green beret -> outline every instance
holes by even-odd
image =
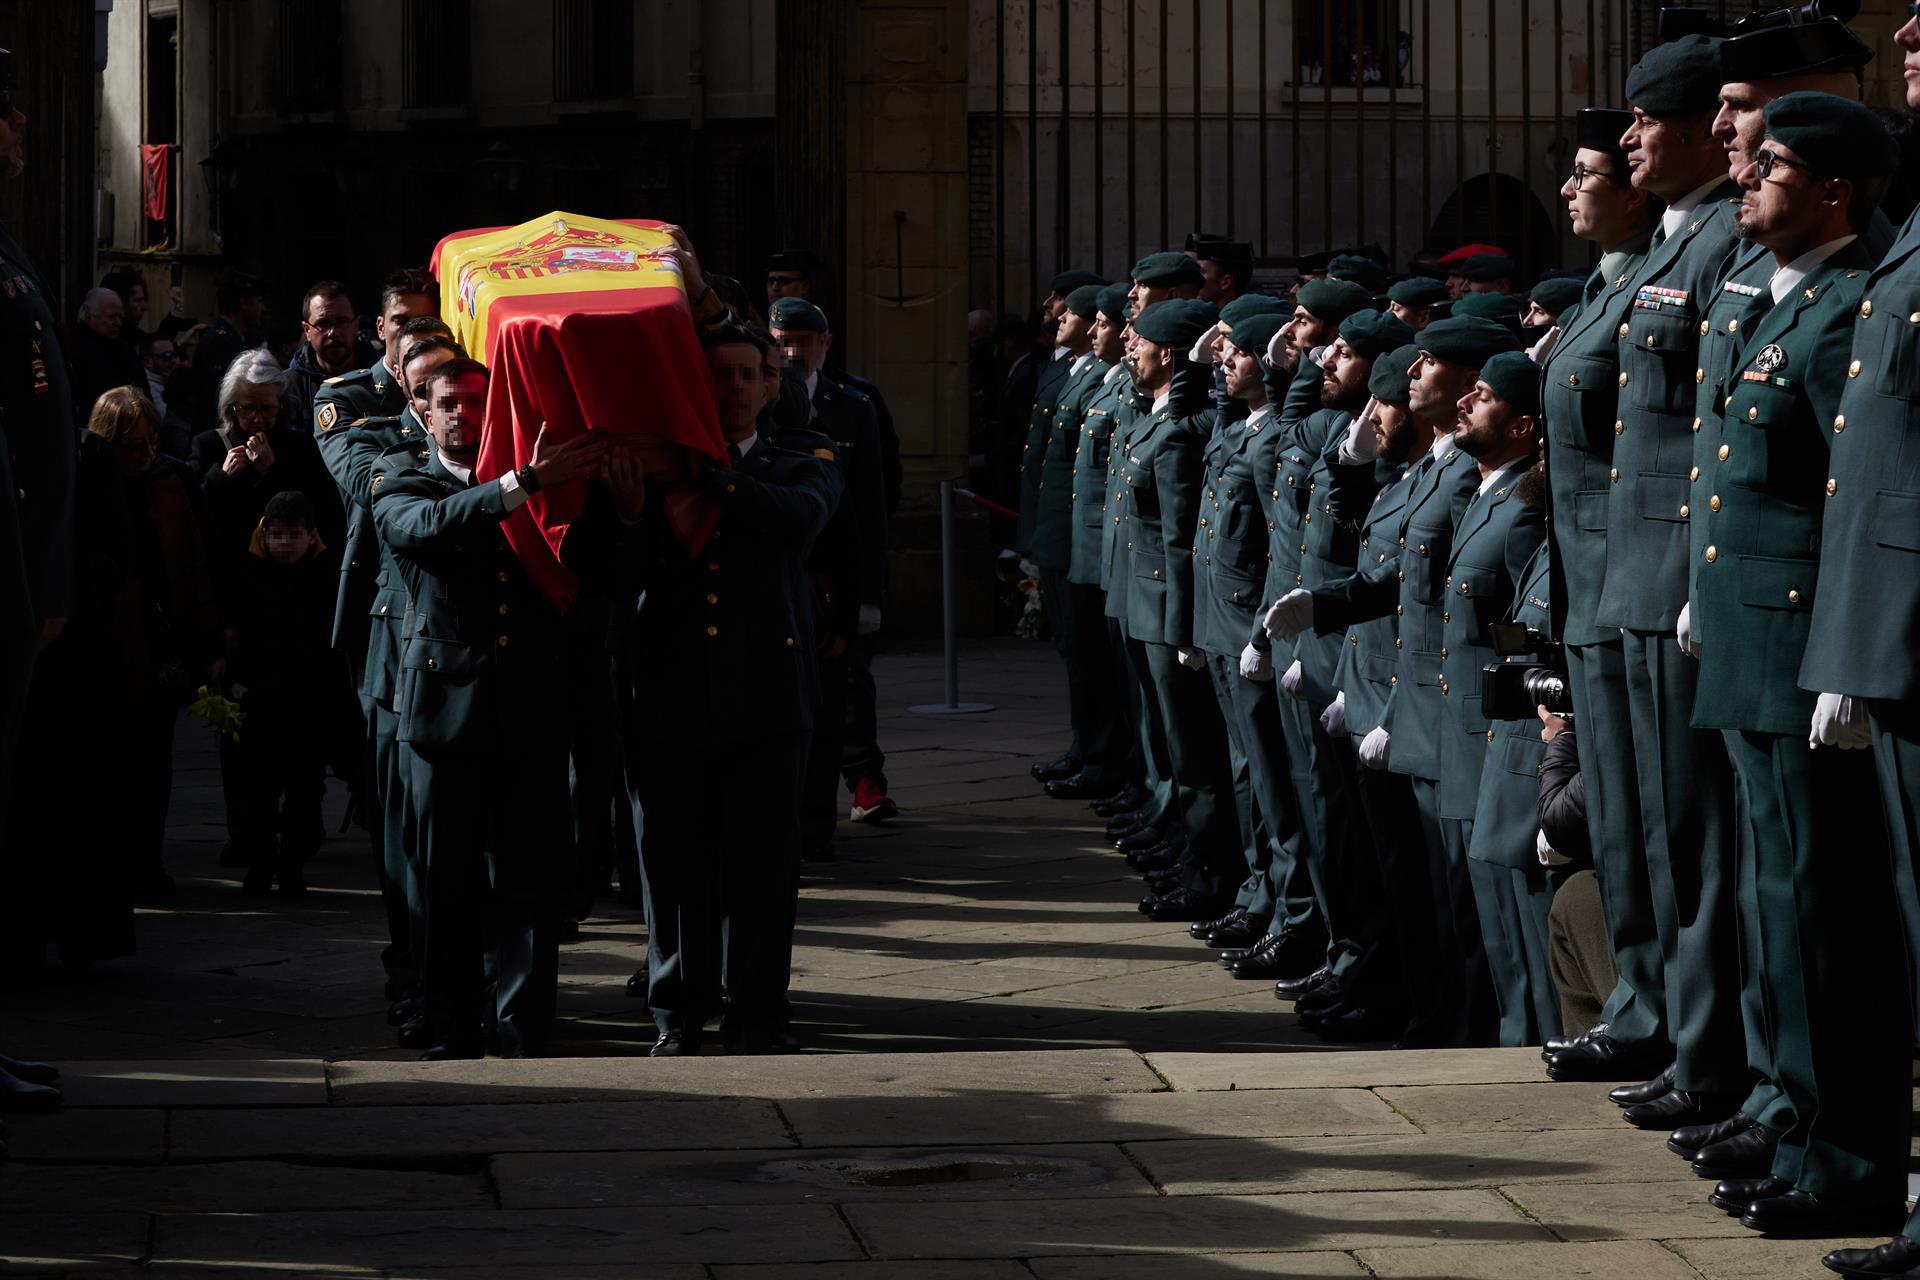
[[[1183,354],[1204,334],[1214,327],[1218,320],[1218,310],[1211,304],[1195,299],[1166,299],[1148,306],[1133,321],[1134,332],[1143,340],[1160,345],[1170,345]]]
[[[1371,296],[1366,288],[1355,283],[1327,278],[1319,278],[1302,285],[1295,294],[1296,303],[1310,314],[1326,322],[1337,324],[1355,312],[1371,305]]]
[[[1483,318],[1470,316],[1452,316],[1428,326],[1414,339],[1420,350],[1438,360],[1467,368],[1478,369],[1493,354],[1519,351],[1517,334],[1505,326]]]
[[[820,309],[806,299],[795,296],[788,296],[777,299],[771,306],[769,313],[769,327],[790,331],[821,333],[830,333],[830,326],[826,316]]]
[[[1461,273],[1470,281],[1481,283],[1510,278],[1515,273],[1512,259],[1505,254],[1483,253],[1470,256],[1460,266]]]
[[[1557,317],[1580,300],[1584,292],[1584,282],[1563,278],[1540,280],[1528,296],[1530,301],[1541,309]]]
[[[1520,415],[1538,416],[1541,405],[1541,372],[1539,367],[1523,353],[1514,350],[1491,355],[1479,367],[1479,380],[1485,382],[1499,398],[1505,401]]]
[[[1450,300],[1451,292],[1443,282],[1425,276],[1417,276],[1394,283],[1386,290],[1389,301],[1411,308],[1426,307],[1442,304]]]
[[[1093,319],[1099,307],[1099,298],[1108,286],[1088,284],[1077,287],[1067,294],[1065,300],[1067,309],[1076,315],[1088,320]]]
[[[1626,83],[1627,104],[1655,117],[1700,115],[1717,110],[1720,89],[1725,79],[1721,64],[1720,51],[1723,39],[1695,34],[1668,41],[1651,48],[1630,71]]]
[[[1108,285],[1098,291],[1097,309],[1115,323],[1124,323],[1128,317],[1129,289],[1124,285]]]
[[[1134,264],[1131,275],[1134,282],[1150,287],[1189,285],[1197,287],[1205,283],[1205,277],[1196,260],[1181,252],[1166,251],[1147,255]]]
[[[1341,322],[1338,335],[1354,353],[1362,358],[1371,360],[1411,341],[1414,336],[1412,329],[1403,321],[1387,312],[1365,309],[1354,313]]]
[[[1860,102],[1821,92],[1795,91],[1774,99],[1764,109],[1766,135],[1789,148],[1819,176],[1854,180],[1880,178],[1892,174],[1899,163],[1899,151],[1886,124],[1875,111]]]
[[[1328,262],[1327,273],[1334,279],[1347,281],[1361,285],[1376,295],[1387,287],[1386,271],[1374,260],[1358,254],[1337,254]]]
[[[1108,283],[1105,279],[1090,271],[1076,269],[1061,272],[1050,281],[1050,292],[1064,298],[1075,289],[1087,285],[1100,286]]]
[[[1244,315],[1234,322],[1228,334],[1228,341],[1239,350],[1264,357],[1275,336],[1289,321],[1289,317],[1278,312],[1266,311]]]
[[[1467,294],[1454,302],[1449,315],[1459,317],[1473,317],[1499,322],[1517,330],[1524,308],[1523,299],[1516,295],[1479,292]]]
[[[1406,406],[1410,398],[1410,382],[1408,371],[1420,357],[1420,348],[1417,342],[1410,342],[1375,360],[1368,381],[1368,390],[1371,395],[1384,403]]]
[[[1220,307],[1220,319],[1231,326],[1246,317],[1258,314],[1276,314],[1290,319],[1292,308],[1284,299],[1265,293],[1245,293]]]

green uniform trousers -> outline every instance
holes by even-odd
[[[1474,1012],[1482,1003],[1482,993],[1475,988],[1476,977],[1484,988],[1484,961],[1479,956],[1478,916],[1465,856],[1470,836],[1469,823],[1439,818],[1438,780],[1409,775],[1421,836],[1425,846],[1424,904],[1432,920],[1433,949],[1429,954],[1434,974],[1433,1002],[1429,1021],[1438,1045],[1463,1046],[1480,1042],[1479,1036],[1491,1033],[1491,1017],[1479,1028],[1474,1027]],[[1490,1012],[1492,1001],[1490,990],[1484,993],[1484,1008]]]
[[[365,773],[370,785],[368,800],[378,808],[371,824],[380,865],[380,885],[387,918],[390,943],[382,952],[382,961],[391,983],[410,986],[419,982],[424,942],[424,901],[420,868],[415,850],[414,828],[398,740],[399,718],[391,708],[368,700],[368,764]]]
[[[1892,1205],[1904,1197],[1910,1126],[1912,1029],[1902,998],[1900,1016],[1887,1017],[1888,976],[1904,973],[1892,869],[1871,760],[1856,752],[1812,748],[1802,737],[1728,731],[1723,738],[1744,790],[1751,829],[1752,879],[1758,894],[1760,981],[1779,1084],[1792,1114],[1776,1154],[1772,1174],[1812,1194],[1844,1202]]]
[[[1555,885],[1544,865],[1510,867],[1469,857],[1468,861],[1487,965],[1497,1004],[1499,1043],[1504,1047],[1541,1045],[1547,1037],[1560,1034],[1560,1008],[1550,969],[1548,918]]]
[[[1302,848],[1302,829],[1281,720],[1282,695],[1275,680],[1255,681],[1239,676],[1236,657],[1230,690],[1234,719],[1241,723],[1255,805],[1262,816],[1268,839],[1264,863],[1257,866],[1263,881],[1256,898],[1268,904],[1269,934],[1292,931],[1304,937],[1323,937],[1324,927]]]
[[[1178,835],[1177,814],[1164,741],[1156,735],[1149,705],[1153,695],[1150,685],[1143,680],[1131,657],[1130,643],[1120,622],[1110,616],[1107,620],[1110,643],[1125,686],[1124,702],[1128,712],[1128,729],[1133,738],[1133,753],[1139,764],[1139,781],[1149,797],[1141,810],[1156,827]]]
[[[1184,837],[1187,848],[1181,885],[1223,905],[1231,901],[1246,872],[1233,811],[1231,768],[1225,728],[1206,673],[1180,664],[1175,646],[1129,639],[1128,654],[1146,696],[1146,706],[1153,736],[1162,746],[1175,801],[1176,831]]]
[[[1263,920],[1270,920],[1273,910],[1272,888],[1267,874],[1272,858],[1273,842],[1266,814],[1255,798],[1251,777],[1251,754],[1246,740],[1252,727],[1240,717],[1234,698],[1234,683],[1248,683],[1239,675],[1237,658],[1206,652],[1207,670],[1226,727],[1233,778],[1235,803],[1247,873],[1235,895],[1235,904]]]

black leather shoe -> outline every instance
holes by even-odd
[[[1268,921],[1256,916],[1244,915],[1239,918],[1209,933],[1204,939],[1207,946],[1218,949],[1238,949],[1251,947],[1267,935]]]
[[[58,1069],[53,1065],[37,1061],[15,1060],[0,1054],[0,1070],[22,1081],[33,1084],[44,1085],[54,1084],[60,1077]]]
[[[1842,1249],[1831,1251],[1821,1260],[1827,1268],[1844,1276],[1869,1280],[1905,1276],[1920,1270],[1920,1243],[1903,1235],[1869,1249]]]
[[[0,1111],[14,1111],[21,1112],[51,1110],[63,1105],[63,1095],[60,1090],[49,1085],[18,1078],[0,1069]]]
[[[1243,949],[1235,949],[1223,950],[1217,959],[1221,966],[1231,970],[1240,962],[1258,957],[1280,945],[1283,936],[1270,933],[1254,942],[1251,946]]]
[[[1176,889],[1164,896],[1152,895],[1142,899],[1138,909],[1149,918],[1156,921],[1192,921],[1205,919],[1217,914],[1219,909],[1218,900],[1189,889]]]
[[[418,1049],[427,1049],[434,1045],[433,1032],[429,1019],[422,1013],[414,1016],[403,1022],[397,1031],[397,1043],[401,1048]]]
[[[1316,973],[1325,966],[1326,945],[1323,939],[1293,930],[1283,930],[1274,936],[1272,945],[1230,966],[1230,970],[1236,979],[1268,981],[1298,981]]]
[[[1675,1089],[1656,1099],[1626,1108],[1622,1117],[1632,1126],[1642,1129],[1671,1129],[1680,1124],[1709,1123],[1724,1119],[1738,1111],[1740,1097],[1728,1094]]]
[[[1182,862],[1184,851],[1168,842],[1163,841],[1149,848],[1129,852],[1125,859],[1129,868],[1143,873],[1165,871]]]
[[[1107,834],[1110,839],[1117,839],[1152,824],[1146,812],[1140,809],[1131,809],[1108,816],[1106,827]]]
[[[1115,846],[1121,853],[1129,853],[1152,847],[1163,842],[1167,837],[1156,827],[1148,826],[1115,840]]]
[[[1089,779],[1085,772],[1080,772],[1065,778],[1055,779],[1043,784],[1047,795],[1056,799],[1083,799],[1094,798],[1107,794],[1107,784]]]
[[[1189,934],[1197,940],[1202,940],[1215,931],[1246,916],[1246,910],[1243,906],[1235,905],[1218,917],[1206,921],[1196,922],[1189,927]]]
[[[1299,977],[1285,978],[1276,981],[1274,989],[1276,998],[1283,1001],[1294,1001],[1334,978],[1331,969],[1324,964],[1310,973]]]
[[[1543,1061],[1558,1052],[1590,1039],[1593,1035],[1606,1033],[1608,1023],[1602,1022],[1575,1036],[1560,1036],[1548,1037],[1544,1042],[1541,1053]]]
[[[1663,1096],[1675,1088],[1677,1063],[1671,1063],[1656,1076],[1644,1082],[1619,1086],[1608,1092],[1609,1100],[1624,1108],[1651,1101]]]
[[[1112,817],[1121,813],[1138,810],[1150,797],[1146,791],[1135,784],[1129,783],[1110,795],[1095,801],[1092,807],[1097,816]]]
[[[1899,1229],[1905,1217],[1904,1202],[1900,1200],[1870,1204],[1824,1199],[1796,1188],[1783,1194],[1751,1203],[1741,1218],[1741,1225],[1774,1237],[1801,1238],[1886,1234]]]
[[[1546,1063],[1547,1074],[1555,1081],[1599,1081],[1642,1078],[1649,1074],[1648,1068],[1656,1065],[1644,1049],[1622,1046],[1608,1035],[1602,1034],[1553,1055]]]
[[[1304,1020],[1311,1019],[1316,1021],[1332,1014],[1345,1005],[1348,996],[1339,977],[1330,976],[1309,990],[1302,992],[1295,1000],[1295,1012]]]
[[[479,1041],[455,1041],[441,1042],[433,1044],[420,1054],[419,1060],[424,1062],[481,1059],[484,1055],[483,1047]]]
[[[689,1035],[679,1029],[662,1031],[649,1052],[650,1057],[696,1056],[700,1053],[701,1041],[699,1035]]]
[[[1781,1196],[1794,1188],[1791,1182],[1768,1175],[1754,1178],[1721,1180],[1708,1197],[1709,1203],[1736,1217],[1743,1215],[1747,1208],[1757,1200]]]
[[[1151,895],[1161,896],[1185,885],[1188,874],[1184,865],[1177,863],[1167,867],[1143,873],[1142,880]]]
[[[1756,1122],[1743,1112],[1737,1112],[1725,1119],[1714,1123],[1680,1126],[1673,1131],[1666,1144],[1669,1151],[1691,1161],[1702,1148],[1724,1141],[1751,1127]]]
[[[1726,1140],[1699,1149],[1692,1162],[1692,1170],[1698,1177],[1716,1179],[1761,1177],[1770,1172],[1780,1136],[1762,1124],[1754,1123]]]
[[[627,997],[645,1000],[650,993],[650,971],[647,966],[643,966],[628,978],[625,984],[625,993]]]
[[[1384,1014],[1363,1006],[1345,1005],[1325,1016],[1317,1019],[1311,1029],[1315,1034],[1332,1041],[1361,1043],[1388,1040],[1398,1035],[1403,1028],[1404,1020],[1397,1016]]]
[[[1081,765],[1066,755],[1051,762],[1032,765],[1029,772],[1035,780],[1043,783],[1071,776],[1079,771]]]

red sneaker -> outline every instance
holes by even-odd
[[[878,823],[897,816],[898,808],[894,801],[870,778],[861,778],[856,781],[849,820],[856,823]]]

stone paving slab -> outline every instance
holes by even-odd
[[[217,1205],[224,1212],[257,1213],[359,1209],[489,1209],[495,1205],[484,1175],[313,1166],[261,1161],[224,1161],[216,1163],[153,1167],[0,1165],[0,1202],[8,1212],[57,1211],[80,1203],[101,1211],[190,1212]]]
[[[536,1151],[719,1150],[789,1146],[792,1140],[773,1102],[763,1100],[697,1100],[359,1108],[342,1107],[271,1111],[181,1111],[173,1113],[169,1155],[174,1161],[250,1157],[305,1157],[331,1160],[416,1158]]]
[[[324,1105],[327,1101],[326,1064],[317,1060],[287,1059],[283,1060],[62,1062],[60,1085],[69,1109],[101,1107],[192,1107]]]
[[[1351,1255],[1337,1252],[1301,1252],[1297,1253],[1200,1253],[1171,1258],[1161,1255],[1116,1255],[1085,1257],[1047,1257],[1031,1259],[1028,1264],[1038,1280],[1210,1280],[1241,1276],[1283,1277],[1287,1280],[1342,1280],[1367,1274]]]
[[[1135,1251],[1178,1253],[1243,1250],[1336,1249],[1432,1242],[1549,1240],[1546,1230],[1523,1219],[1497,1193],[1474,1190],[1434,1192],[1415,1197],[1379,1193],[1087,1200],[939,1204],[849,1205],[843,1211],[873,1255],[902,1258],[1014,1257]]]
[[[677,1059],[541,1059],[430,1063],[338,1063],[331,1069],[333,1099],[346,1105],[376,1105],[578,1101],[697,1095],[775,1098],[913,1096],[981,1093],[1064,1092],[1094,1094],[1155,1091],[1166,1087],[1137,1054],[1118,1049],[1093,1049],[1037,1055],[970,1052],[904,1053],[865,1057],[822,1055],[740,1058],[711,1055]]]
[[[715,1280],[1031,1280],[1033,1274],[1017,1260],[985,1260],[917,1262],[879,1261],[844,1263],[743,1266],[717,1265],[711,1268]]]
[[[1542,1083],[1524,1084],[1483,1084],[1376,1089],[1377,1094],[1417,1125],[1428,1132],[1461,1131],[1485,1132],[1594,1129],[1617,1130],[1623,1126],[1619,1108],[1607,1098],[1605,1085]]]
[[[1885,1242],[1886,1237],[1819,1240],[1772,1240],[1745,1231],[1739,1238],[1709,1239],[1677,1239],[1668,1242],[1668,1248],[1686,1260],[1705,1280],[1812,1280],[1833,1275],[1821,1265],[1821,1258],[1832,1249],[1872,1247]]]
[[[1705,1201],[1714,1184],[1691,1176],[1667,1181],[1608,1184],[1517,1184],[1502,1188],[1502,1192],[1562,1240],[1643,1239],[1679,1239],[1709,1237],[1752,1237],[1754,1233],[1740,1225],[1739,1220],[1714,1208]]]
[[[1559,1133],[1349,1135],[1332,1138],[1229,1138],[1128,1143],[1128,1153],[1169,1195],[1248,1194],[1314,1191],[1405,1190],[1458,1186],[1493,1186],[1521,1181],[1622,1182],[1670,1179],[1686,1166],[1665,1150],[1661,1136],[1621,1127],[1620,1131],[1583,1132],[1571,1140]]]
[[[1287,1057],[1258,1052],[1245,1054],[1154,1052],[1147,1055],[1154,1068],[1179,1090],[1411,1086],[1541,1082],[1546,1079],[1537,1048],[1413,1050],[1382,1053],[1377,1050],[1337,1051]]]
[[[52,1273],[124,1266],[145,1255],[149,1225],[148,1216],[137,1213],[22,1213],[0,1212],[0,1252],[6,1275]]]
[[[196,1264],[273,1266],[319,1259],[330,1265],[376,1268],[451,1267],[477,1268],[562,1267],[584,1264],[623,1264],[636,1258],[659,1264],[727,1258],[743,1262],[820,1261],[862,1258],[861,1250],[831,1206],[773,1204],[744,1214],[736,1209],[682,1208],[670,1221],[621,1209],[515,1211],[164,1215],[158,1219],[154,1250],[155,1259]]]
[[[65,1110],[52,1113],[7,1115],[5,1121],[10,1134],[9,1147],[14,1161],[50,1162],[55,1161],[137,1163],[157,1163],[164,1157],[168,1116],[162,1110]]]
[[[1363,1090],[1321,1090],[1290,1093],[1284,1103],[1264,1094],[1141,1094],[819,1099],[798,1099],[781,1102],[781,1110],[803,1146],[894,1146],[908,1139],[926,1144],[1053,1142],[1126,1142],[1206,1136],[1233,1138],[1344,1134],[1412,1134],[1418,1131],[1375,1096]]]
[[[489,1166],[502,1208],[584,1207],[988,1200],[1064,1197],[1155,1196],[1155,1188],[1115,1145],[981,1146],[972,1147],[865,1148],[785,1150],[720,1154],[558,1153],[498,1156]],[[877,1181],[851,1179],[844,1170],[856,1165]]]
[[[1515,1244],[1435,1247],[1415,1249],[1361,1249],[1356,1255],[1372,1275],[1390,1280],[1539,1280],[1546,1276],[1558,1280],[1699,1280],[1690,1266],[1654,1242],[1630,1241],[1583,1244]]]

